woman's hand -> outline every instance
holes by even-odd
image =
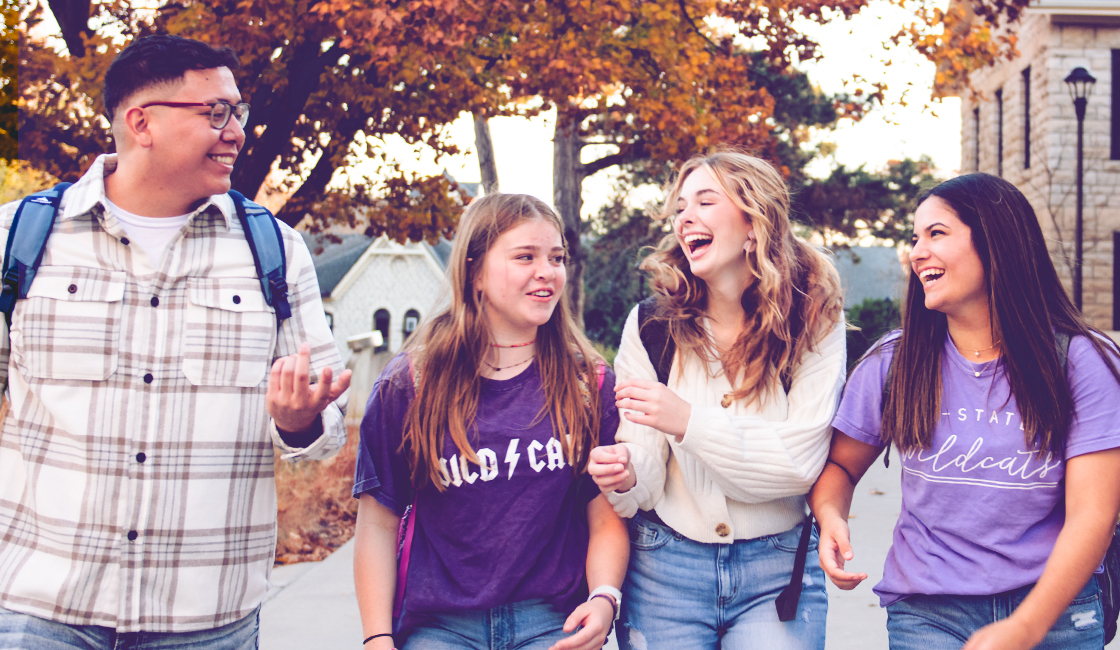
[[[1013,615],[1008,618],[988,625],[976,631],[963,646],[961,650],[1031,650],[1046,637],[1046,630],[1040,635]]]
[[[846,562],[854,558],[854,553],[850,544],[850,532],[846,523],[837,518],[832,521],[820,521],[819,560],[820,566],[837,587],[844,590],[851,590],[868,577],[867,573],[853,573],[844,570]]]
[[[665,385],[655,381],[640,379],[630,379],[616,384],[616,406],[621,409],[626,409],[622,414],[631,422],[650,427],[679,438],[684,438],[691,413],[691,405],[677,395]]]
[[[623,444],[597,447],[591,450],[589,458],[588,472],[603,494],[608,494],[612,492],[626,492],[636,484],[636,480],[632,465],[629,460],[629,452]]]
[[[567,632],[572,632],[582,626],[579,631],[552,646],[549,650],[600,650],[604,644],[614,618],[614,608],[607,598],[594,598],[578,606],[566,620],[563,630]]]

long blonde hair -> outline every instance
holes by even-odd
[[[492,341],[481,293],[475,289],[487,256],[496,240],[505,232],[531,219],[543,219],[563,233],[562,221],[546,203],[528,195],[492,194],[473,201],[462,215],[448,262],[445,279],[451,304],[425,321],[404,348],[414,360],[421,359],[416,396],[408,409],[401,447],[409,457],[413,484],[417,489],[429,481],[438,489],[443,490],[441,464],[445,435],[449,432],[463,459],[480,464],[468,435],[474,426],[482,380],[481,369]],[[603,362],[576,326],[566,292],[561,297],[549,321],[537,329],[536,355],[546,406],[540,416],[551,416],[554,431],[569,463],[578,474],[584,472],[590,451],[598,443],[599,401],[595,387],[596,365]]]
[[[748,255],[754,279],[741,298],[747,317],[742,331],[731,350],[720,356],[702,326],[708,294],[706,284],[691,273],[689,262],[674,233],[663,238],[655,252],[644,260],[640,268],[650,274],[651,284],[658,295],[655,318],[666,321],[678,355],[693,353],[704,359],[720,358],[726,375],[734,386],[741,374],[742,380],[734,389],[733,399],[761,403],[778,381],[787,389],[800,359],[842,319],[842,293],[838,273],[826,255],[794,234],[789,217],[790,196],[781,175],[766,161],[739,152],[725,151],[690,158],[667,187],[667,199],[656,219],[673,217],[684,181],[692,172],[702,168],[708,171],[752,226],[757,246]]]

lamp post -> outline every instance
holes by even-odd
[[[1073,297],[1076,308],[1080,311],[1082,307],[1083,228],[1083,128],[1088,98],[1096,79],[1084,67],[1076,67],[1064,80],[1067,85],[1074,104],[1077,121],[1077,152],[1076,197],[1075,246],[1075,261],[1073,271]]]

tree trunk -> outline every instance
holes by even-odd
[[[326,52],[318,54],[322,42],[310,39],[296,47],[288,67],[288,81],[283,95],[275,98],[272,106],[267,107],[265,111],[264,131],[258,138],[254,128],[259,124],[251,117],[242,154],[238,159],[232,175],[233,188],[250,197],[255,196],[264,182],[276,159],[291,142],[292,133],[298,119],[305,109],[309,98],[318,88],[324,70],[341,56],[342,50],[337,43]]]
[[[585,258],[580,239],[582,224],[580,213],[582,205],[582,188],[583,172],[580,162],[580,153],[582,146],[574,125],[562,112],[558,112],[554,136],[554,157],[553,164],[554,204],[564,224],[564,236],[569,256],[567,283],[567,291],[577,324],[583,328],[583,273]]]
[[[344,118],[336,127],[329,143],[323,150],[319,159],[307,178],[285,204],[276,214],[277,219],[293,227],[311,210],[314,203],[321,200],[337,168],[345,162],[345,157],[357,132],[364,124],[362,117],[355,115]]]
[[[475,142],[479,163],[483,192],[488,195],[500,191],[492,138],[487,118],[476,111],[473,116],[475,136]]]
[[[85,54],[85,49],[81,34],[92,34],[89,25],[91,6],[91,0],[47,0],[51,10],[58,24],[69,53],[73,58],[83,58]]]

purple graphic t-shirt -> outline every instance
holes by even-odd
[[[548,417],[536,361],[518,376],[507,380],[483,380],[475,429],[468,436],[481,464],[465,462],[448,434],[442,458],[445,488],[442,493],[430,485],[418,491],[416,520],[401,627],[406,630],[422,622],[424,611],[481,610],[528,599],[542,599],[568,612],[588,597],[584,576],[589,536],[585,507],[600,492],[586,473],[577,478],[567,461]],[[374,387],[363,419],[353,495],[368,493],[399,516],[410,503],[411,492],[408,460],[399,450],[408,406],[415,395],[407,358],[400,354],[385,368]],[[614,403],[614,374],[607,369],[600,390],[600,445],[612,445],[620,417]]]
[[[942,357],[942,412],[929,449],[902,454],[902,507],[885,564],[883,579],[874,589],[884,607],[911,594],[992,595],[1037,582],[1065,521],[1064,461],[1047,453],[1041,457],[1026,448],[1022,422],[1003,369],[997,363],[975,364],[962,357],[947,336]],[[1068,371],[1075,411],[1066,446],[1067,458],[1120,446],[1120,421],[1116,417],[1120,388],[1104,361],[1085,337],[1075,337],[1070,342]],[[853,439],[880,446],[881,390],[900,331],[885,336],[882,345],[859,364],[847,383],[833,426]]]

